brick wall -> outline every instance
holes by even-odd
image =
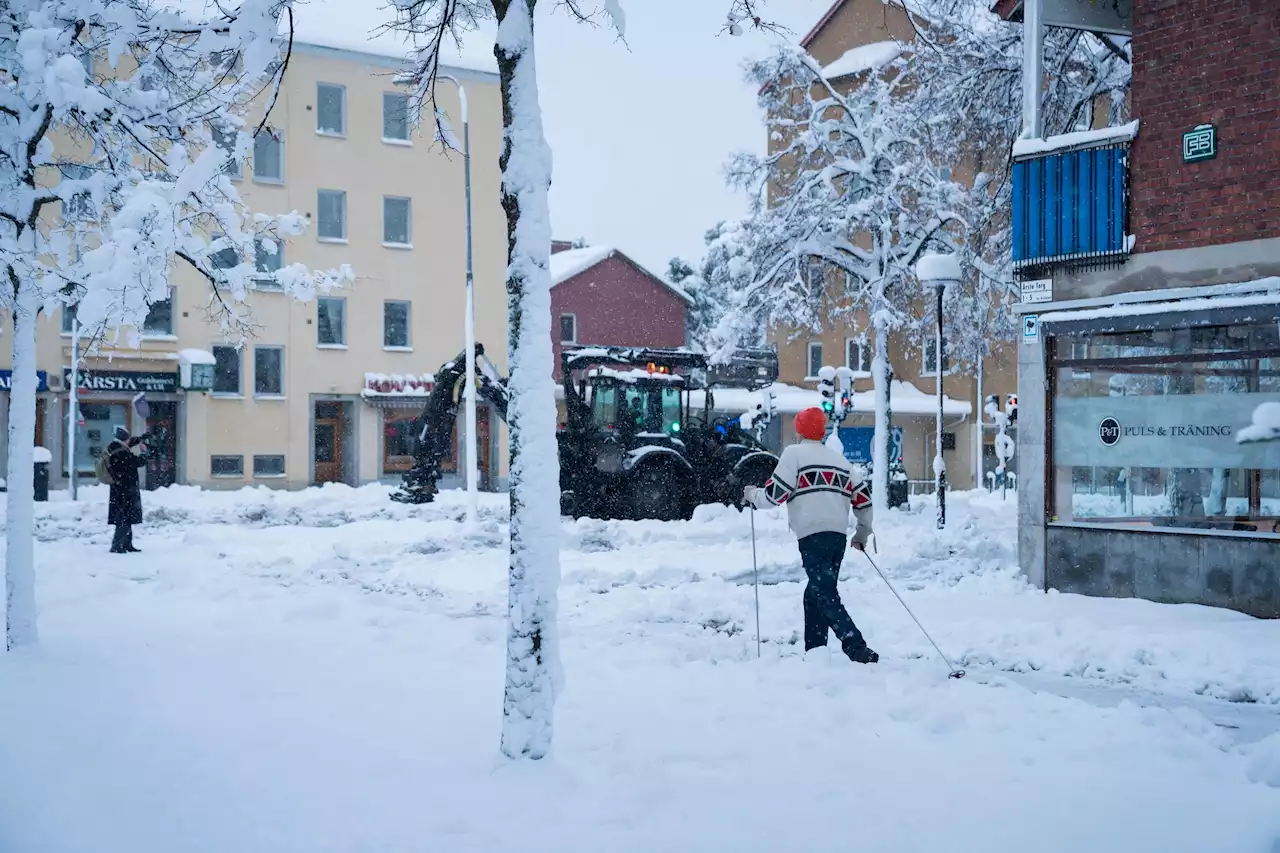
[[[1273,0],[1141,0],[1134,3],[1133,115],[1142,122],[1132,153],[1131,231],[1137,236],[1136,252],[1148,252],[1280,237],[1280,4]],[[1216,159],[1194,163],[1182,163],[1182,134],[1205,122],[1217,127],[1218,153]]]

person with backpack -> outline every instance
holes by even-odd
[[[114,432],[114,437],[94,467],[99,479],[110,486],[109,496],[108,523],[115,527],[110,553],[137,553],[141,550],[133,546],[132,525],[141,523],[143,519],[138,470],[146,465],[146,460],[137,450],[150,435],[132,436],[125,426],[116,426]]]
[[[877,663],[880,657],[869,646],[840,599],[837,584],[843,558],[851,508],[857,526],[848,546],[862,552],[871,533],[872,511],[868,486],[843,455],[824,445],[827,417],[819,407],[804,409],[793,420],[800,441],[784,449],[773,473],[763,487],[746,486],[743,500],[761,510],[786,504],[790,528],[797,537],[802,563],[809,579],[803,597],[805,651],[826,646],[829,630],[836,634],[846,655],[855,663]]]

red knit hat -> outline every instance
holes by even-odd
[[[796,415],[794,421],[795,431],[801,438],[818,441],[825,437],[827,417],[821,408],[813,407],[803,410]]]

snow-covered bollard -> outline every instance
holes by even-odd
[[[1280,440],[1280,402],[1266,402],[1257,406],[1253,412],[1251,425],[1236,431],[1236,441],[1241,444]]]

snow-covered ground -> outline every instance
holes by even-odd
[[[135,533],[140,555],[109,555],[103,488],[84,489],[80,504],[59,500],[39,508],[37,555],[42,647],[0,657],[0,851],[53,853],[416,851],[957,851],[1280,851],[1280,625],[1222,610],[1038,593],[1015,570],[1014,504],[983,493],[950,495],[949,528],[938,534],[928,502],[880,520],[877,560],[940,644],[969,674],[955,682],[866,560],[850,553],[840,591],[883,663],[861,668],[834,654],[803,660],[799,646],[801,569],[781,515],[758,514],[763,659],[756,660],[749,518],[726,508],[702,508],[692,523],[563,522],[560,608],[566,688],[558,704],[553,758],[517,765],[498,758],[505,609],[505,499],[487,495],[478,529],[465,528],[459,494],[421,508],[394,504],[384,489],[329,487],[302,492],[169,490],[144,496],[148,521]]]

